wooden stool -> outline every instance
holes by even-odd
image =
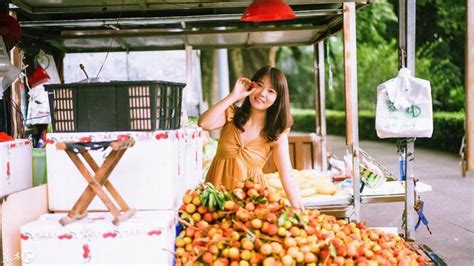
[[[112,223],[116,225],[132,216],[136,212],[135,208],[131,210],[108,179],[111,173],[116,166],[127,149],[135,144],[134,140],[125,139],[108,142],[74,143],[59,143],[56,145],[57,149],[64,150],[87,181],[88,185],[66,217],[62,218],[59,223],[66,225],[75,220],[85,217],[87,214],[86,210],[96,195],[100,198],[107,208],[115,218]],[[93,145],[92,149],[103,148],[110,146],[112,150],[105,160],[103,164],[99,167],[87,150],[87,145]],[[91,174],[79,157],[80,153],[96,175]],[[103,189],[102,186],[106,188],[112,197],[120,207],[119,210]]]

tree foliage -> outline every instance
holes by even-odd
[[[464,57],[465,35],[465,2],[461,0],[446,1],[440,0],[417,0],[416,50],[416,76],[430,81],[432,88],[433,104],[434,110],[453,111],[461,111],[464,107]],[[359,108],[363,110],[375,110],[376,89],[377,85],[397,75],[398,65],[398,1],[391,0],[372,3],[357,13],[357,57],[359,100]],[[277,66],[281,67],[287,74],[290,85],[291,100],[294,107],[305,108],[312,108],[314,104],[314,95],[313,52],[312,47],[294,47],[280,49],[277,59]],[[326,40],[326,70],[327,108],[338,110],[344,110],[344,87],[342,37],[340,33]]]
[[[277,55],[277,67],[281,69],[286,74],[289,86],[290,96],[290,102],[295,106],[307,108],[314,108],[315,99],[313,60],[313,49],[310,45],[305,47],[295,47],[287,48],[289,47],[280,48]]]

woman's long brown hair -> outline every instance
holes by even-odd
[[[280,134],[288,128],[292,126],[293,122],[290,110],[289,94],[288,85],[286,77],[282,71],[276,68],[270,66],[266,66],[257,71],[252,78],[252,81],[259,83],[263,81],[265,77],[268,77],[273,87],[277,93],[277,97],[274,103],[267,110],[264,128],[262,133],[268,141],[273,141],[277,140]],[[241,107],[237,109],[233,120],[236,127],[242,131],[245,131],[244,126],[249,118],[251,106],[249,97],[246,97]]]

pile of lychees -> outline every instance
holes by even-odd
[[[308,210],[301,212],[293,211],[278,194],[248,179],[231,191],[216,188],[210,184],[201,184],[195,190],[187,192],[183,198],[183,204],[180,209],[180,221],[184,228],[176,239],[176,265],[267,265],[271,266],[278,265],[425,265],[424,259],[411,249],[403,239],[398,236],[366,227],[364,224],[337,219],[333,216],[321,214],[315,210]]]

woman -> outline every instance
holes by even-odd
[[[283,72],[276,68],[268,66],[262,68],[255,73],[252,79],[240,78],[236,83],[231,93],[204,113],[199,120],[199,126],[206,130],[211,130],[222,128],[217,151],[206,177],[206,182],[210,182],[216,185],[222,185],[231,190],[240,182],[250,177],[265,187],[266,183],[262,170],[271,154],[279,172],[283,187],[292,206],[297,209],[303,209],[298,183],[291,176],[292,167],[289,156],[288,138],[287,134],[292,123],[290,111],[289,96],[287,81]],[[245,98],[241,107],[237,107],[233,104]]]

